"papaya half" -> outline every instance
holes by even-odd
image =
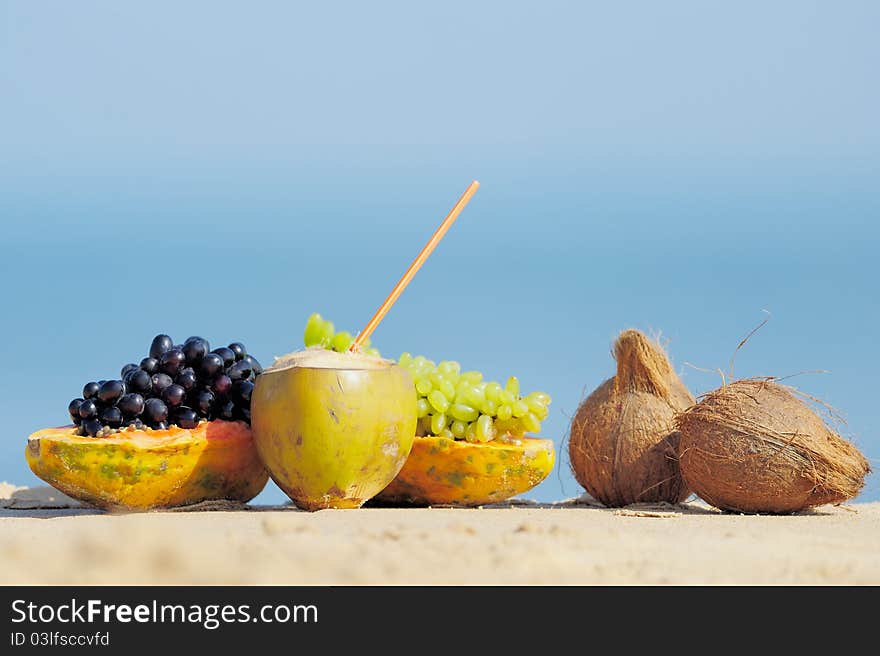
[[[105,509],[140,510],[167,508],[220,499],[248,501],[257,495],[267,483],[268,475],[258,456],[249,425],[240,421],[212,420],[189,430],[175,426],[163,430],[141,429],[125,429],[104,438],[78,436],[76,426],[42,429],[30,435],[26,449],[26,459],[32,471],[43,480],[67,495]]]
[[[375,498],[379,501],[417,505],[450,505],[473,506],[500,502],[530,489],[545,479],[554,466],[555,452],[552,440],[536,438],[522,438],[514,442],[495,440],[485,443],[474,443],[437,436],[415,437],[409,457],[395,479]]]

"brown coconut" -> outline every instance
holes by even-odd
[[[682,413],[676,422],[681,434],[679,449],[681,469],[688,486],[707,502],[723,510],[751,513],[789,513],[824,504],[839,503],[855,496],[863,486],[865,477],[870,470],[868,462],[858,449],[828,428],[821,418],[789,388],[767,379],[746,379],[731,383],[705,395],[700,402]]]
[[[681,476],[677,459],[678,436],[674,422],[675,415],[694,403],[693,397],[675,373],[661,346],[636,330],[626,330],[619,335],[614,346],[614,356],[617,362],[617,374],[600,385],[579,407],[570,427],[569,449],[570,461],[575,478],[594,498],[609,506],[622,506],[637,502],[682,502],[690,493]]]

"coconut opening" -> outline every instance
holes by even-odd
[[[302,367],[324,369],[372,370],[384,369],[392,365],[392,361],[383,358],[357,353],[340,353],[318,347],[312,347],[304,350],[292,352],[285,355],[276,357],[274,363],[266,370],[267,372],[278,371],[294,367]]]

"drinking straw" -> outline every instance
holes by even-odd
[[[351,353],[357,352],[361,345],[369,336],[381,321],[440,241],[479,187],[479,181],[473,180],[428,241],[421,250],[385,300],[364,328],[357,336],[349,347]]]

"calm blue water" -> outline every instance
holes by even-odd
[[[879,316],[875,250],[880,246],[880,97],[874,71],[880,49],[871,32],[880,14],[874,3],[739,3],[734,7],[683,2],[612,9],[581,3],[541,3],[541,10],[492,3],[464,12],[465,3],[427,10],[381,3],[344,12],[266,3],[248,11],[217,3],[151,3],[149,11],[90,1],[51,8],[0,1],[0,286],[4,299],[0,336],[1,481],[36,484],[23,459],[24,439],[33,429],[66,421],[66,405],[87,380],[114,376],[123,363],[140,358],[155,333],[202,334],[218,344],[241,339],[262,362],[299,346],[306,315],[316,310],[353,333],[363,325],[471,178],[483,183],[473,200],[373,337],[386,356],[406,350],[460,363],[497,379],[516,373],[525,390],[544,389],[555,398],[544,432],[562,445],[578,401],[614,371],[609,347],[618,330],[632,326],[663,335],[681,377],[696,394],[718,386],[720,378],[684,365],[725,369],[739,340],[770,311],[773,317],[736,357],[736,375],[781,375],[823,369],[789,381],[837,407],[849,421],[842,431],[880,464],[880,413],[873,388]],[[563,453],[559,470],[528,496],[545,501],[579,494]],[[880,500],[880,485],[870,477],[861,500]],[[271,484],[260,501],[284,498]]]

